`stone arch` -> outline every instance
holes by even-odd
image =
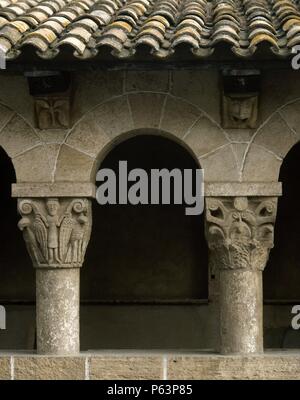
[[[117,143],[124,138],[138,134],[140,130],[151,129],[163,135],[167,135],[181,143],[198,159],[201,165],[205,170],[206,181],[233,181],[238,179],[238,172],[237,163],[228,137],[224,130],[203,111],[196,106],[180,98],[167,94],[142,92],[114,97],[100,104],[83,116],[70,131],[60,149],[56,165],[55,181],[94,181],[96,170],[103,156]]]
[[[194,315],[194,307],[188,304],[187,299],[192,302],[201,299],[205,304],[208,300],[209,275],[208,266],[208,247],[205,239],[204,214],[196,216],[185,216],[184,207],[170,204],[168,206],[145,204],[141,206],[123,205],[100,205],[94,199],[92,203],[93,229],[81,276],[81,295],[83,301],[109,303],[109,321],[104,317],[100,324],[97,315],[103,311],[103,307],[94,308],[94,317],[89,324],[82,323],[81,329],[82,337],[81,345],[83,351],[90,348],[110,348],[114,347],[131,348],[185,348],[206,347],[206,337],[198,332],[203,323],[202,318]],[[159,137],[157,130],[142,130],[134,137],[121,136],[121,141],[107,153],[101,163],[101,167],[116,170],[119,160],[128,160],[128,169],[141,168],[145,170],[167,168],[196,169],[198,165],[197,160],[188,150],[171,138]],[[182,319],[181,314],[182,306],[173,310],[172,302],[185,304],[184,333],[178,332],[178,319]],[[127,319],[126,331],[120,340],[114,335],[122,318]],[[156,335],[149,335],[149,325]],[[150,302],[155,303],[154,307],[149,307]],[[117,299],[117,304],[122,304],[122,309],[115,303]],[[170,330],[176,332],[170,336]]]
[[[253,136],[247,147],[241,169],[241,176],[244,181],[278,181],[280,170],[284,158],[294,145],[300,141],[300,99],[298,98],[287,103],[279,108],[260,126]]]
[[[9,107],[3,104],[0,104],[0,145],[11,159],[16,173],[16,178],[17,182],[31,182],[29,181],[44,182],[50,180],[51,174],[51,169],[49,165],[49,159],[47,153],[46,147],[37,133],[34,129],[24,118]]]

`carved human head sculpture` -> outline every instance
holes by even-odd
[[[59,201],[57,198],[51,198],[47,200],[46,204],[47,210],[50,216],[54,216],[57,215],[58,211],[60,206]]]
[[[231,95],[224,95],[223,100],[223,126],[226,128],[255,128],[257,121],[258,97],[255,95],[250,95],[235,94]]]
[[[231,119],[236,122],[236,121],[245,122],[251,118],[253,111],[253,98],[244,98],[246,99],[238,98],[231,98],[230,101],[229,111]]]

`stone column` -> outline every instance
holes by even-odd
[[[274,226],[277,207],[277,197],[208,197],[206,201],[206,234],[211,256],[218,267],[220,286],[220,350],[222,354],[240,353],[239,354],[259,353],[263,352],[263,309],[262,272],[266,265],[270,250],[273,246]]]
[[[75,354],[79,352],[79,280],[80,268],[83,262],[91,231],[91,208],[90,201],[86,198],[58,198],[49,197],[45,198],[18,198],[18,210],[22,217],[18,225],[22,231],[26,245],[36,271],[36,296],[37,348],[38,354]]]

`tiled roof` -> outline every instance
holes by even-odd
[[[74,57],[87,59],[108,51],[116,58],[131,59],[141,48],[154,58],[167,58],[175,54],[178,49],[183,47],[196,57],[209,57],[221,42],[228,45],[235,56],[250,57],[262,46],[279,56],[288,56],[293,46],[300,44],[300,0],[127,0],[81,0],[77,1],[59,0],[48,1],[38,0],[0,0],[0,48],[10,60],[16,58],[29,47],[33,48],[41,58],[49,59],[54,58],[60,53],[71,51]]]

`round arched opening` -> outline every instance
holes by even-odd
[[[82,325],[81,345],[83,349],[92,348],[197,348],[205,345],[205,339],[200,335],[202,319],[200,307],[202,303],[207,303],[208,293],[208,253],[204,233],[204,222],[203,215],[185,215],[186,204],[154,205],[100,205],[95,201],[93,205],[93,229],[84,267],[81,273],[81,297],[83,304],[81,315]],[[118,144],[107,154],[100,167],[112,169],[118,175],[119,161],[128,161],[128,171],[137,168],[144,169],[149,175],[152,169],[182,170],[195,170],[200,167],[191,154],[179,144],[168,138],[156,135],[140,134]]]
[[[279,180],[283,185],[283,195],[278,202],[278,209],[275,228],[275,239],[274,247],[271,252],[269,261],[264,272],[264,291],[265,313],[265,347],[280,348],[300,348],[300,330],[294,330],[291,323],[294,316],[292,313],[292,306],[300,304],[300,261],[299,254],[300,232],[300,209],[298,205],[300,192],[300,143],[293,147],[286,157],[281,167]]]
[[[17,226],[19,218],[17,211],[17,200],[11,197],[11,186],[16,180],[15,172],[11,160],[3,149],[0,146],[0,169],[1,173],[0,186],[0,206],[3,211],[1,217],[0,242],[1,243],[0,262],[0,304],[4,306],[6,310],[6,330],[0,330],[0,349],[33,349],[35,345],[35,294],[34,271],[21,234]]]

